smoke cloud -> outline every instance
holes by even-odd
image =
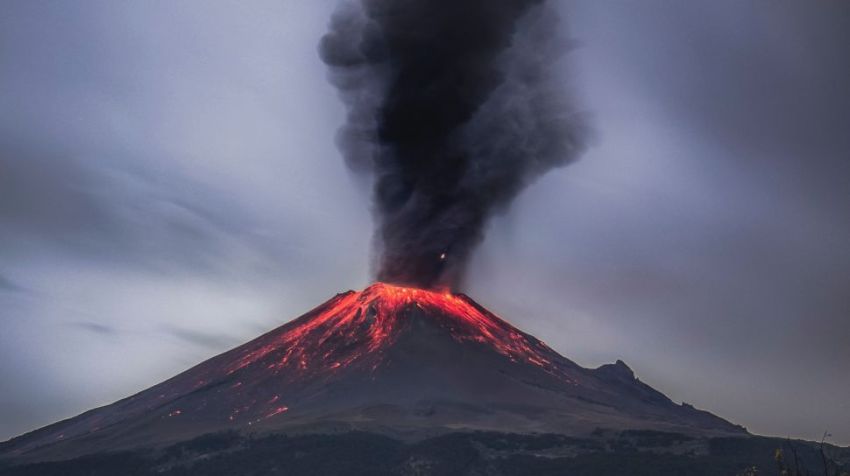
[[[366,0],[341,5],[331,19],[329,31],[319,43],[320,56],[329,67],[329,76],[348,108],[347,122],[338,133],[337,142],[351,169],[373,175],[374,212],[376,220],[377,280],[421,287],[459,287],[470,253],[481,240],[489,217],[506,207],[522,189],[546,171],[574,160],[585,147],[585,123],[564,95],[564,87],[550,71],[570,45],[559,33],[557,16],[539,0],[474,0],[452,1],[426,0]]]

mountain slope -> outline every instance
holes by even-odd
[[[254,340],[211,359],[134,396],[15,438],[0,446],[0,456],[33,459],[56,459],[101,451],[172,443],[213,431],[233,429],[261,432],[328,432],[355,429],[393,433],[414,438],[456,429],[477,429],[512,432],[548,432],[576,435],[587,434],[598,428],[623,429],[653,429],[702,434],[744,434],[743,430],[713,415],[673,402],[636,378],[622,361],[593,370],[581,367],[484,309],[466,296],[377,283],[362,291],[341,293],[310,312]]]

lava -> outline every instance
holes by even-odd
[[[431,317],[458,342],[475,342],[486,345],[515,362],[523,362],[551,370],[553,351],[540,342],[522,333],[506,322],[480,307],[464,295],[380,283],[376,283],[360,292],[349,292],[338,295],[324,306],[284,327],[282,332],[270,339],[264,339],[256,346],[250,347],[228,367],[227,372],[231,373],[260,362],[268,369],[277,372],[287,369],[295,369],[301,372],[334,372],[366,358],[377,359],[371,363],[373,371],[380,366],[382,353],[409,323],[411,312],[416,311]]]
[[[288,407],[284,406],[281,406],[276,408],[271,412],[266,415],[266,419],[271,417],[287,411],[288,411]]]

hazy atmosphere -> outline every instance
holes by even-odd
[[[223,2],[11,1],[0,5],[0,337],[0,440],[130,395],[295,317],[340,291],[369,285],[373,261],[370,179],[351,172],[333,139],[347,115],[317,48],[337,3],[331,1]],[[762,434],[819,440],[826,429],[835,443],[850,445],[850,61],[850,4],[835,2],[720,2],[553,1],[574,49],[552,68],[593,128],[588,148],[575,162],[542,176],[488,224],[485,241],[471,254],[463,290],[482,304],[580,364],[593,367],[623,358],[641,379],[679,402],[685,401]]]

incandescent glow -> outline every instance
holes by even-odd
[[[376,283],[360,292],[350,292],[339,295],[325,306],[293,322],[286,331],[249,349],[228,368],[229,374],[260,362],[269,370],[278,372],[288,368],[295,368],[303,372],[331,372],[369,357],[373,368],[380,366],[382,353],[410,322],[411,313],[419,312],[432,317],[458,342],[475,342],[486,345],[515,362],[523,362],[546,368],[551,364],[551,350],[542,343],[520,331],[477,305],[464,295],[380,283]]]

